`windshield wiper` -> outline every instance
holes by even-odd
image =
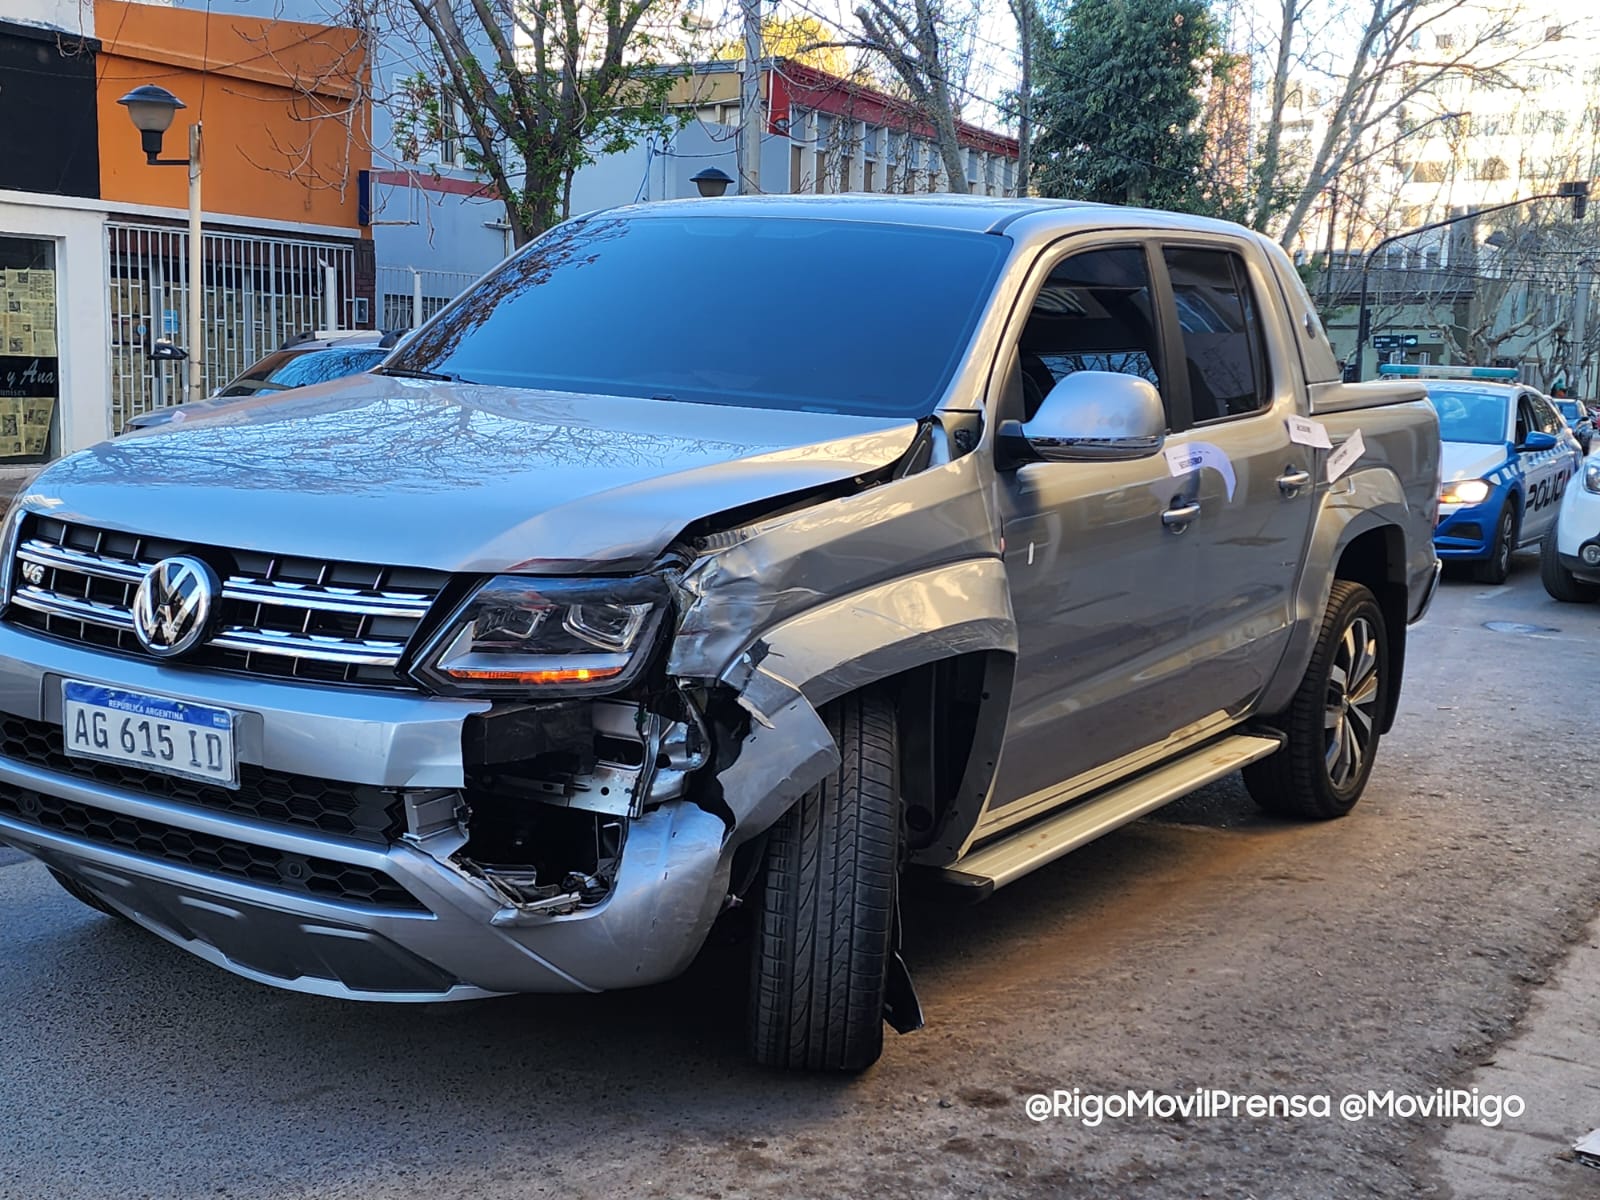
[[[439,372],[396,366],[383,366],[373,369],[374,374],[427,380],[468,384],[473,382],[455,373]]]

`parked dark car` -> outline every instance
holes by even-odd
[[[163,407],[135,416],[125,423],[124,431],[148,428],[209,413],[260,392],[286,390],[329,381],[364,372],[381,362],[404,335],[398,331],[352,331],[320,334],[307,331],[286,341],[281,348],[266,355],[210,397],[199,401]]]
[[[1566,398],[1553,398],[1552,402],[1561,414],[1577,438],[1585,455],[1589,454],[1596,429],[1596,410],[1581,400]]]

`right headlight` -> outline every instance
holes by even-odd
[[[1600,493],[1600,458],[1592,458],[1585,463],[1583,475],[1584,489],[1594,493]]]
[[[665,586],[656,578],[551,579],[539,577],[503,576],[488,579],[467,598],[420,651],[412,674],[435,692],[475,696],[519,695],[529,698],[616,690],[629,684],[641,670],[668,602]]]

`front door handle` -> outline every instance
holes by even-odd
[[[1291,497],[1310,484],[1312,477],[1309,471],[1298,468],[1288,468],[1285,473],[1277,478],[1277,483],[1281,491],[1287,496]]]
[[[1174,506],[1162,512],[1162,522],[1165,527],[1175,533],[1181,533],[1202,513],[1199,502],[1179,503],[1174,502]]]

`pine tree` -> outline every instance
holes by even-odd
[[[1224,206],[1202,173],[1206,134],[1200,126],[1201,94],[1213,71],[1226,66],[1219,27],[1204,0],[1069,0],[1043,37],[1036,71],[1034,104],[1037,124],[1033,184],[1041,195],[1213,214]]]

